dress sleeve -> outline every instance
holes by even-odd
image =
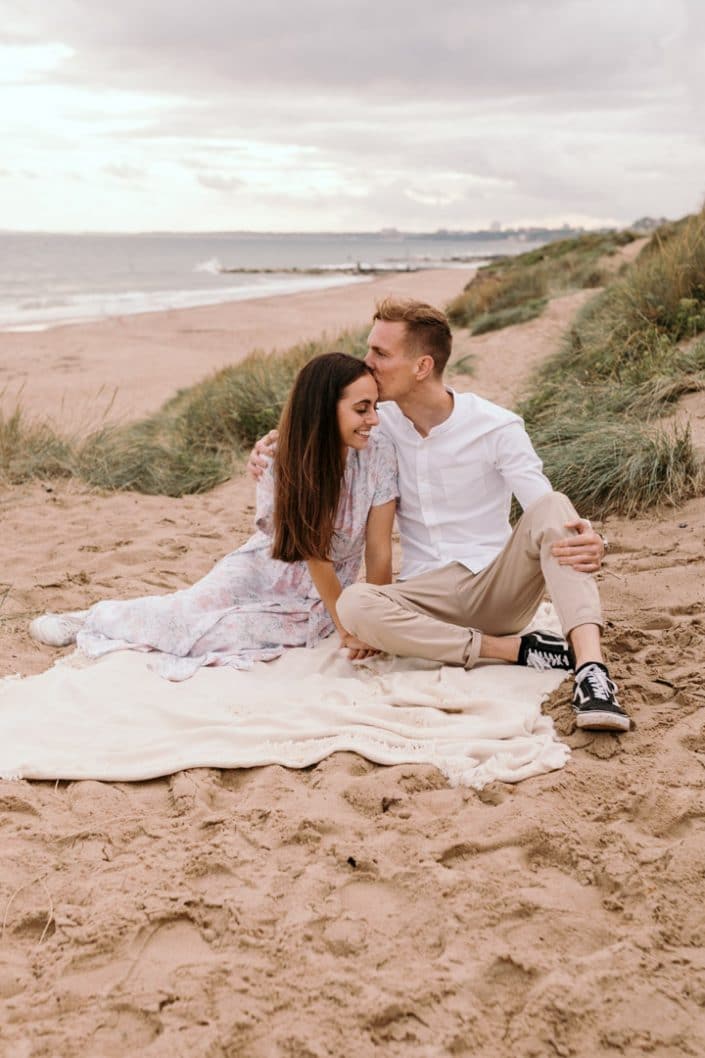
[[[273,461],[270,461],[257,483],[256,492],[256,507],[255,524],[256,528],[271,537],[273,532],[274,484]]]
[[[380,506],[391,500],[399,498],[397,459],[393,443],[386,437],[376,432],[373,465],[373,473],[374,477],[371,506]]]

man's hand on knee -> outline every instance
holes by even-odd
[[[600,570],[605,551],[603,538],[592,527],[588,519],[580,518],[565,524],[566,529],[573,530],[572,534],[554,543],[552,547],[552,554],[558,561],[560,565],[569,566],[579,572],[593,573]]]
[[[246,467],[248,475],[258,481],[275,453],[278,436],[278,430],[273,429],[257,441],[250,453]]]

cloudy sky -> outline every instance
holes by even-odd
[[[387,225],[409,230],[485,227],[489,224],[624,224],[644,214],[676,217],[700,207],[705,196],[705,0],[331,0],[0,0],[0,228],[35,230],[373,230]]]

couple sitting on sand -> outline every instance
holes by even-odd
[[[382,651],[469,668],[480,658],[576,672],[572,702],[578,727],[626,732],[630,725],[601,656],[601,606],[592,573],[600,568],[604,541],[563,495],[554,493],[518,416],[474,395],[453,393],[442,381],[453,339],[445,314],[421,302],[386,299],[377,308],[364,362],[338,352],[319,356],[299,372],[276,434],[259,441],[250,458],[250,471],[259,478],[255,535],[193,586],[169,595],[97,603],[87,611],[39,616],[30,628],[36,640],[58,646],[74,642],[90,657],[126,647],[157,652],[154,667],[170,680],[185,679],[202,665],[229,664],[239,668],[276,657],[289,647],[312,646],[335,630],[354,661]],[[544,632],[522,633],[548,589],[567,639]],[[391,534],[396,514],[403,554],[401,579],[392,585]],[[512,532],[508,521],[512,494],[525,510]],[[364,552],[367,583],[356,583]]]

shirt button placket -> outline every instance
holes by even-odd
[[[433,492],[434,484],[431,473],[430,448],[429,438],[425,438],[419,445],[417,451],[417,477],[421,507],[429,535],[429,543],[440,560],[441,556],[437,538],[437,520],[433,503]]]

